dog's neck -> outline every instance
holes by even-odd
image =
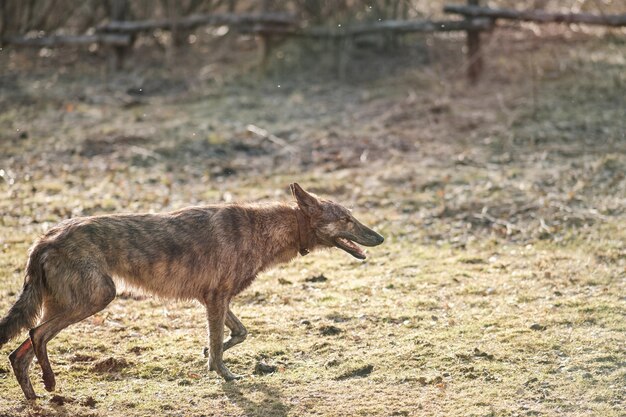
[[[264,224],[260,229],[261,234],[257,237],[263,243],[257,247],[261,252],[254,258],[262,261],[255,266],[252,275],[256,276],[256,274],[278,264],[289,262],[299,254],[304,256],[313,250],[317,244],[314,232],[311,227],[309,218],[294,204],[279,203],[274,205],[269,205],[259,209],[258,213],[264,220],[258,224]]]
[[[295,207],[295,215],[297,223],[296,225],[298,238],[298,250],[300,255],[304,256],[310,253],[310,250],[312,246],[311,239],[311,231],[310,222],[308,217],[299,207]]]

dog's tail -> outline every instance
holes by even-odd
[[[44,291],[44,285],[45,275],[42,256],[45,248],[43,245],[36,245],[32,250],[30,254],[26,270],[26,275],[22,291],[14,305],[10,309],[6,316],[0,320],[0,347],[18,335],[25,328],[29,329],[35,326],[40,315]]]

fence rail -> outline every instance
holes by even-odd
[[[257,32],[261,33],[310,38],[348,38],[371,34],[388,33],[404,34],[413,33],[428,33],[454,31],[479,30],[489,30],[492,26],[492,19],[482,18],[466,20],[444,20],[440,21],[424,20],[390,20],[337,27],[338,28],[318,27],[303,28],[293,27],[273,27],[261,26],[252,28]]]
[[[149,32],[157,29],[168,30],[190,30],[205,26],[243,26],[260,25],[292,26],[297,24],[297,20],[292,15],[281,13],[249,14],[240,13],[236,14],[225,13],[223,14],[199,15],[194,15],[178,19],[145,20],[143,21],[112,21],[106,24],[98,26],[96,31],[102,33],[113,33],[136,34],[142,32]]]
[[[36,47],[54,47],[66,45],[88,45],[96,43],[122,47],[131,45],[131,36],[124,34],[95,34],[93,35],[57,35],[41,37],[29,37],[9,36],[4,38],[3,42],[10,45]]]
[[[512,9],[483,7],[474,5],[446,5],[443,10],[447,13],[459,14],[468,17],[476,18],[481,17],[485,18],[530,21],[538,23],[564,23],[569,24],[576,23],[607,26],[615,27],[626,26],[626,14],[614,15],[610,15],[583,13],[571,13],[549,12],[541,10],[527,10],[523,11]]]

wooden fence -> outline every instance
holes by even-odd
[[[581,13],[559,13],[536,10],[521,11],[512,9],[481,7],[478,0],[467,0],[467,5],[446,5],[443,10],[447,13],[460,15],[462,19],[436,21],[430,20],[389,20],[334,27],[303,27],[293,16],[283,13],[194,15],[176,19],[133,21],[112,21],[94,28],[93,33],[88,35],[31,37],[10,36],[2,39],[2,43],[19,46],[52,47],[63,45],[86,45],[97,43],[111,47],[114,66],[120,67],[124,56],[132,46],[138,34],[151,32],[158,29],[171,31],[190,30],[207,26],[227,26],[233,30],[258,35],[262,42],[262,61],[267,59],[276,38],[296,37],[318,39],[341,39],[343,44],[348,44],[360,36],[381,33],[406,34],[411,33],[430,33],[452,31],[464,31],[467,35],[467,76],[472,83],[479,79],[483,66],[483,58],[480,41],[482,32],[492,30],[500,19],[552,23],[601,25],[611,27],[626,27],[626,14],[612,15]]]

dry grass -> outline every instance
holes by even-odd
[[[42,398],[32,405],[24,401],[6,361],[0,363],[0,415],[252,415],[453,415],[476,416],[589,415],[620,416],[625,408],[626,178],[624,42],[619,36],[514,40],[503,30],[489,48],[489,73],[481,86],[468,89],[458,77],[462,62],[455,39],[432,41],[430,64],[395,71],[395,76],[352,83],[328,82],[308,84],[283,76],[233,79],[205,70],[147,70],[103,80],[85,67],[56,75],[34,68],[18,75],[20,56],[13,56],[2,82],[0,185],[0,311],[6,311],[20,289],[28,244],[51,224],[71,216],[124,211],[163,211],[201,202],[287,198],[286,185],[295,180],[319,193],[354,207],[355,214],[388,238],[383,246],[371,250],[368,262],[358,262],[338,250],[316,253],[264,274],[234,302],[234,309],[251,332],[248,340],[225,355],[229,368],[248,377],[228,384],[207,371],[201,352],[206,337],[203,311],[195,304],[122,296],[103,312],[63,332],[50,345],[50,355],[59,380],[58,398],[44,392],[36,365],[30,374]],[[247,124],[258,125],[290,143],[295,152],[246,132]],[[259,360],[278,367],[272,375],[252,374]],[[305,279],[322,274],[329,280],[311,283]],[[141,95],[128,94],[138,87],[146,88]],[[0,351],[5,358],[16,342]]]

